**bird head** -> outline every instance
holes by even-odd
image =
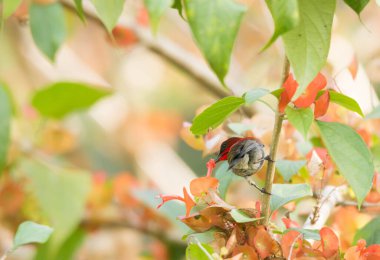
[[[229,151],[231,150],[231,147],[240,141],[245,139],[247,138],[234,137],[232,137],[224,141],[221,145],[219,153],[217,157],[216,162],[218,162],[222,161],[227,160]]]

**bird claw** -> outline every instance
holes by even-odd
[[[245,177],[245,178],[250,185],[253,186],[261,192],[261,193],[269,195],[273,195],[272,194],[266,191],[265,188],[261,188],[254,182],[247,177]]]
[[[261,188],[263,189],[260,189],[260,192],[264,194],[271,195],[273,195],[271,193],[266,191],[265,188]]]
[[[276,161],[274,159],[273,161],[270,157],[270,155],[266,155],[268,156],[264,157],[264,160],[266,160],[273,163]]]

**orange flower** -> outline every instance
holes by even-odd
[[[195,205],[195,203],[190,196],[187,191],[185,187],[183,189],[183,197],[182,197],[175,195],[163,195],[161,194],[157,197],[162,199],[162,203],[161,203],[156,207],[159,208],[163,205],[168,201],[175,200],[179,200],[184,202],[186,206],[186,216],[189,216],[191,210]]]
[[[296,99],[293,103],[296,107],[303,108],[307,108],[316,101],[317,94],[321,90],[326,86],[327,82],[325,77],[320,73],[319,73],[313,80],[307,87],[304,93]],[[298,83],[294,79],[292,74],[289,74],[287,79],[283,85],[284,91],[281,93],[279,101],[279,111],[284,114],[286,107],[291,101],[298,87]],[[324,104],[326,97],[322,97],[325,98],[321,100],[319,105],[318,113],[320,113],[319,109],[320,110],[327,110],[328,104]]]

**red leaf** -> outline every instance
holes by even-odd
[[[282,218],[282,220],[284,224],[287,229],[292,228],[297,228],[301,226],[296,222],[290,219],[291,218],[284,218],[286,217]]]
[[[376,244],[372,245],[371,245],[365,249],[362,253],[363,256],[367,258],[365,259],[380,259],[380,245]]]
[[[284,83],[282,87],[285,89],[281,94],[279,100],[279,111],[282,113],[284,113],[286,106],[288,105],[296,91],[298,86],[298,84],[294,79],[292,74],[289,74],[288,78],[287,79]]]
[[[339,247],[339,241],[337,236],[330,228],[326,227],[325,227],[321,229],[320,232],[322,247],[323,256],[327,258],[334,256],[338,253]]]
[[[290,254],[291,250],[291,248],[293,248],[292,252],[292,256],[289,258],[292,259],[302,252],[302,236],[298,231],[292,230],[291,230],[284,235],[281,241],[281,246],[283,253],[284,257],[288,258]]]
[[[325,115],[328,109],[329,105],[330,98],[329,91],[327,90],[315,101],[314,116],[316,118],[318,118]]]
[[[307,87],[305,93],[302,94],[297,100],[293,102],[296,106],[302,108],[306,108],[308,107],[314,102],[317,95],[319,91],[323,89],[326,86],[327,82],[325,77],[320,73],[318,73],[318,74],[314,79]]]
[[[207,177],[203,177],[197,178],[192,180],[190,184],[190,190],[192,195],[198,197],[199,197],[207,193],[210,189],[215,190],[216,190],[219,184],[219,180],[213,177],[209,177],[205,176]]]
[[[272,243],[272,238],[264,228],[260,228],[257,232],[254,238],[254,244],[255,248],[259,255],[261,259],[265,259],[267,257],[271,255]]]
[[[184,200],[186,207],[186,216],[189,216],[191,210],[195,205],[194,201],[192,199],[188,193],[185,187],[183,188]]]

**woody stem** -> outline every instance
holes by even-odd
[[[284,114],[277,111],[275,118],[275,122],[273,131],[269,157],[266,175],[265,190],[268,194],[264,194],[263,204],[264,224],[267,225],[269,221],[270,213],[270,199],[274,177],[275,171],[275,163],[278,145],[283,122],[284,118]],[[283,72],[281,86],[285,82],[289,74],[290,66],[288,58],[285,55],[285,59],[283,67]]]

